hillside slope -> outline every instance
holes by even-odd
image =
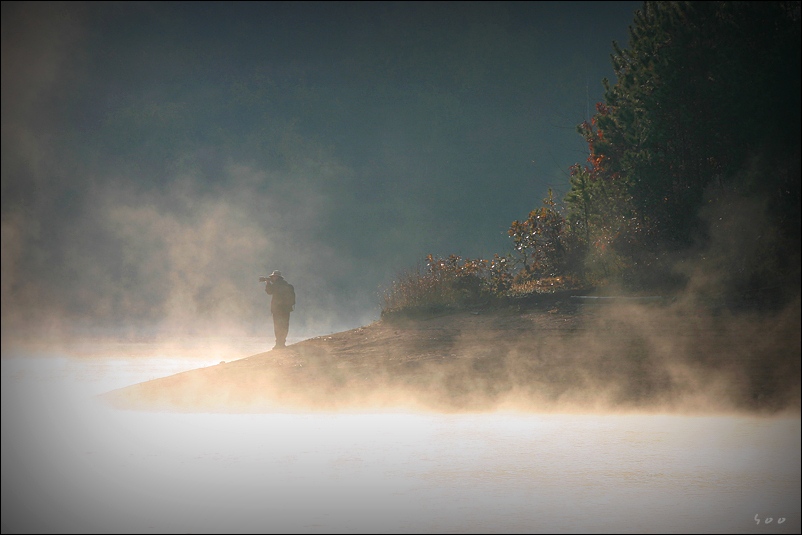
[[[385,319],[356,329],[301,341],[282,350],[276,350],[115,390],[101,396],[116,407],[130,409],[217,412],[247,412],[320,410],[547,411],[649,411],[694,413],[741,412],[773,413],[800,410],[800,304],[775,313],[712,311],[662,301],[610,300],[596,302],[567,297],[509,306],[459,311],[440,315]]]

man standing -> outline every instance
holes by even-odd
[[[265,290],[267,294],[272,295],[271,304],[271,311],[273,318],[274,330],[276,342],[273,349],[284,348],[289,328],[290,313],[294,310],[295,300],[295,294],[293,285],[289,284],[283,277],[280,271],[273,271],[270,276],[265,279],[266,285]]]

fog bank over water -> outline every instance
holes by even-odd
[[[334,343],[336,369],[315,365],[313,354],[265,353],[261,337],[188,337],[157,342],[86,339],[68,344],[69,351],[2,352],[3,532],[115,533],[122,532],[556,532],[799,533],[800,527],[799,308],[749,313],[690,306],[689,302],[580,305],[568,315],[574,300],[539,308],[437,317],[420,322],[387,324],[392,340],[371,338],[371,327],[294,343],[296,348]],[[194,396],[194,414],[113,409],[94,397],[123,387],[144,388],[164,378],[196,377],[196,372],[210,375],[191,390],[160,388],[161,393]],[[509,402],[493,410],[446,413],[410,409],[410,397],[398,397],[396,407],[386,405],[390,377],[417,377],[429,401]],[[279,401],[270,411],[218,414],[257,392]],[[753,401],[761,393],[773,403],[771,415],[734,410],[738,401]],[[262,383],[259,366],[283,358],[287,375]],[[321,401],[316,412],[288,402],[311,394]],[[509,390],[510,398],[492,396],[510,384],[526,390],[531,405],[522,408],[523,391]],[[403,362],[396,358],[446,354],[454,368],[417,357]],[[359,404],[338,412],[327,410],[349,396]],[[373,389],[364,388],[365,373],[378,380]]]
[[[473,532],[708,533],[798,533],[800,529],[800,421],[798,417],[550,414],[495,413],[451,415],[404,412],[229,414],[188,414],[118,411],[96,403],[93,396],[109,387],[175,373],[180,363],[148,358],[150,369],[141,366],[146,359],[98,361],[21,357],[2,360],[2,532],[7,533],[187,533]]]

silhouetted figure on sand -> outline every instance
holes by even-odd
[[[285,348],[286,340],[289,329],[290,314],[294,310],[295,302],[295,294],[293,285],[289,284],[283,277],[280,271],[273,271],[269,277],[259,279],[266,284],[265,290],[267,294],[272,295],[271,304],[271,313],[273,317],[274,332],[276,341],[273,349]]]

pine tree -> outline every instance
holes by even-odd
[[[706,232],[699,214],[701,207],[727,197],[734,189],[745,195],[763,195],[768,199],[778,231],[786,234],[784,243],[795,243],[799,249],[800,41],[800,2],[644,2],[630,27],[628,48],[613,43],[612,63],[617,80],[614,86],[604,79],[605,100],[590,123],[582,123],[577,130],[589,142],[590,154],[584,175],[575,175],[567,200],[571,220],[581,213],[586,241],[594,234],[594,210],[597,224],[601,224],[600,209],[621,211],[605,218],[629,222],[614,244],[620,252],[634,259],[659,256],[660,251],[685,249]],[[607,193],[620,196],[619,202],[591,203],[589,194],[600,195],[596,181],[621,186]]]

